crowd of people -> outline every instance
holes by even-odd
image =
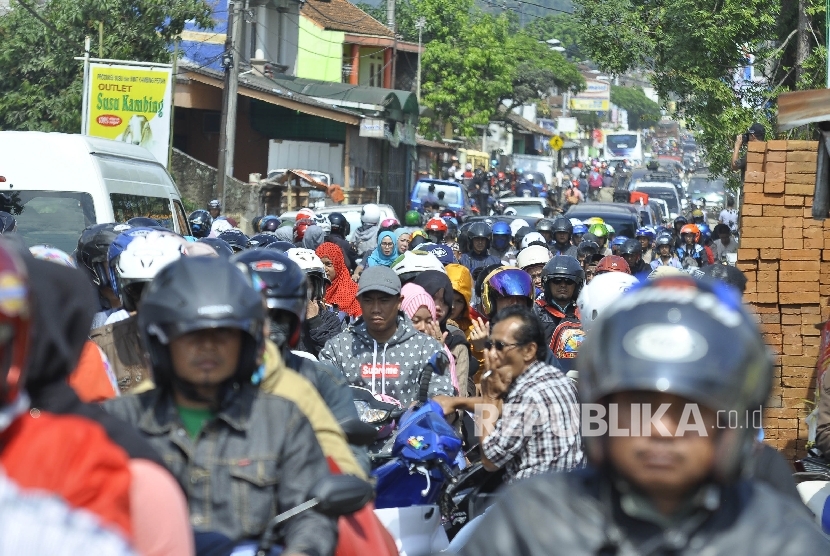
[[[464,412],[482,419],[468,440],[478,447],[484,469],[500,473],[508,486],[496,505],[466,526],[450,548],[469,555],[690,553],[793,554],[828,548],[800,501],[781,455],[759,443],[750,412],[762,406],[771,385],[772,365],[754,321],[739,301],[747,279],[717,255],[734,243],[727,225],[712,244],[700,225],[678,219],[666,230],[639,229],[627,239],[599,219],[579,223],[564,218],[460,223],[451,212],[383,219],[378,205],[366,204],[354,234],[344,214],[302,210],[288,226],[271,214],[254,220],[254,235],[245,235],[215,202],[189,216],[191,236],[177,235],[149,217],[94,225],[83,231],[74,254],[43,245],[29,248],[12,232],[0,239],[0,336],[4,352],[0,396],[0,500],[11,515],[0,521],[0,547],[17,554],[73,554],[84,553],[157,555],[230,554],[262,536],[274,515],[305,503],[310,488],[331,472],[368,478],[372,469],[366,448],[346,433],[358,417],[350,387],[366,388],[379,400],[405,408],[416,402],[423,388],[459,429]],[[378,525],[369,506],[358,525],[308,510],[290,518],[280,530],[285,555],[328,556],[354,532]],[[641,428],[632,406],[669,404],[671,408],[642,423],[672,434],[616,436],[586,432],[580,404],[597,404],[621,417],[613,426]],[[432,355],[444,351],[450,363],[446,373],[423,374]],[[685,404],[695,404],[706,428],[688,432]],[[721,411],[735,411],[744,427],[717,431]]]

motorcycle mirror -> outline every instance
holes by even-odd
[[[377,431],[375,427],[357,419],[350,418],[339,423],[346,437],[349,444],[360,446],[367,446],[373,443],[377,437]]]
[[[350,475],[329,475],[320,480],[310,491],[309,497],[317,501],[315,510],[330,517],[337,517],[355,512],[367,504],[374,497],[374,488],[370,483]]]

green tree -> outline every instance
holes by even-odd
[[[564,53],[568,59],[579,60],[584,60],[586,56],[581,44],[582,29],[579,22],[575,16],[568,14],[556,14],[537,19],[525,26],[525,32],[536,39],[542,41],[546,41],[550,39],[557,39],[561,42],[561,46],[566,49]]]
[[[765,41],[776,39],[776,18],[779,8],[777,0],[577,0],[576,10],[582,26],[583,43],[593,59],[605,71],[618,75],[637,68],[651,71],[651,79],[660,99],[677,99],[677,112],[696,132],[707,153],[710,170],[720,174],[728,167],[735,136],[754,120],[768,121],[765,98],[774,98],[776,91],[768,91],[766,85],[742,83],[739,77],[741,68],[747,65],[747,54],[763,52]]]
[[[167,62],[170,58],[169,46],[188,20],[194,20],[204,28],[212,28],[211,8],[205,0],[51,0],[42,8],[36,7],[45,24],[12,0],[10,12],[0,19],[0,129],[75,132],[80,130],[82,87],[82,64],[72,58],[81,54],[86,34],[93,38],[92,52],[98,52],[98,20],[105,23],[104,56],[108,58],[157,62]]]
[[[530,103],[537,99],[546,97],[551,89],[580,91],[585,87],[585,81],[576,66],[566,60],[559,52],[553,51],[544,43],[524,32],[519,32],[509,37],[506,46],[508,57],[512,62],[511,73],[512,88],[509,95],[500,100],[509,101],[509,105],[516,106]]]
[[[638,87],[629,87],[617,86],[611,85],[610,99],[612,103],[628,112],[628,120],[630,129],[640,129],[652,127],[657,124],[661,118],[660,106],[646,96],[642,89]]]

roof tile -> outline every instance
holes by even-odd
[[[328,30],[340,31],[348,33],[390,37],[394,36],[390,29],[347,0],[306,0],[301,9],[301,14]]]

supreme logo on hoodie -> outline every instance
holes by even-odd
[[[388,378],[396,378],[400,377],[400,364],[388,363],[384,366],[381,364],[376,365],[374,369],[374,374],[375,378],[379,378],[383,377]],[[363,364],[361,367],[361,378],[370,379],[373,377],[373,369],[371,364]]]

